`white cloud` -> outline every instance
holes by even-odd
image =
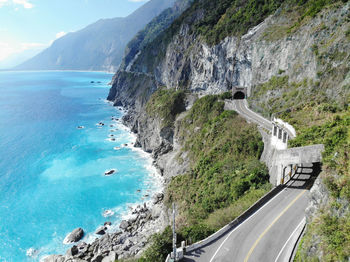
[[[8,43],[0,42],[0,61],[6,58],[12,54],[15,53],[15,49],[10,45]]]
[[[14,2],[12,3],[23,5],[24,8],[29,9],[33,8],[35,6],[31,3],[27,1],[29,0],[11,0]]]
[[[66,35],[67,33],[63,31],[59,32],[56,34],[56,39],[60,38]]]
[[[3,5],[7,4],[8,0],[0,0],[0,9]]]
[[[0,42],[0,61],[5,59],[14,54],[20,53],[24,51],[31,50],[40,50],[48,46],[46,45],[48,44],[38,43],[26,43],[12,44],[5,42]]]
[[[36,49],[41,49],[47,46],[47,44],[39,43],[21,43],[20,46],[21,46],[21,50],[22,50],[25,51],[23,50]]]

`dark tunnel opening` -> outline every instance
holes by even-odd
[[[234,94],[233,99],[245,99],[245,93],[241,91],[238,91]]]

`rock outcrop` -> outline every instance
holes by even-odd
[[[297,29],[288,32],[295,22],[293,16],[280,9],[272,15],[240,37],[231,36],[226,38],[216,45],[210,46],[199,36],[194,34],[190,26],[203,19],[204,13],[199,10],[193,16],[183,20],[177,31],[170,36],[168,31],[163,40],[157,38],[157,44],[141,50],[120,69],[114,77],[108,99],[118,106],[123,106],[129,110],[123,120],[137,135],[137,141],[136,145],[153,154],[155,160],[155,164],[166,179],[187,171],[189,166],[186,154],[181,145],[176,120],[171,130],[163,132],[160,119],[147,114],[145,106],[151,95],[160,87],[164,86],[169,89],[186,89],[188,101],[185,108],[190,108],[196,98],[210,94],[219,94],[230,90],[234,86],[242,86],[247,88],[248,97],[261,84],[267,82],[274,76],[287,76],[290,82],[299,82],[308,80],[317,82],[321,71],[325,69],[328,63],[320,63],[320,58],[315,50],[315,46],[321,46],[333,51],[339,49],[339,53],[348,53],[348,46],[338,45],[344,36],[345,29],[341,26],[347,22],[350,4],[346,3],[323,10],[321,14],[309,19],[298,25]],[[318,202],[323,194],[324,184],[316,181],[312,193],[314,197],[311,202],[313,203],[307,212],[311,215],[311,211],[318,208]],[[339,83],[339,88],[328,89],[324,94],[325,99],[337,98],[342,94],[341,90],[349,84],[349,76],[344,81]],[[262,161],[273,155],[273,150],[266,147]],[[184,112],[177,117],[181,119],[187,113]],[[342,63],[332,62],[333,66],[338,66]],[[257,105],[252,101],[251,106],[256,109]],[[267,92],[266,98],[275,95]],[[307,95],[313,91],[309,90]],[[276,177],[270,180],[275,181]]]
[[[66,262],[70,261],[107,262],[113,262],[117,259],[133,257],[138,255],[148,243],[148,239],[151,234],[161,231],[168,223],[168,218],[167,213],[163,205],[163,193],[158,193],[153,196],[155,204],[151,207],[147,207],[146,202],[143,206],[139,205],[131,211],[131,215],[127,220],[123,220],[119,226],[120,230],[112,233],[108,233],[108,228],[112,223],[107,222],[96,230],[95,234],[102,235],[102,238],[97,238],[91,243],[87,243],[80,241],[67,250],[66,255],[52,255],[44,259],[44,262]],[[67,236],[71,241],[78,239],[82,231],[77,229]]]
[[[82,228],[78,228],[76,229],[75,229],[70,233],[67,235],[63,241],[64,244],[68,244],[78,242],[84,235],[84,230]]]
[[[137,135],[136,146],[153,155],[155,165],[168,182],[172,176],[185,173],[189,168],[189,159],[186,152],[182,147],[179,131],[179,122],[187,115],[186,110],[177,115],[173,125],[164,127],[161,118],[147,113],[146,105],[153,93],[161,87],[186,90],[186,96],[183,107],[189,110],[197,98],[209,94],[219,94],[230,90],[234,86],[246,86],[248,97],[258,85],[266,82],[274,76],[282,75],[288,77],[290,81],[301,81],[305,79],[318,80],[318,72],[324,65],[320,64],[314,49],[315,45],[326,42],[329,48],[338,48],[337,41],[343,34],[332,32],[334,28],[332,17],[345,20],[350,7],[348,3],[329,10],[325,10],[323,14],[307,20],[291,33],[287,33],[286,27],[294,25],[293,17],[279,10],[241,37],[229,36],[216,45],[210,46],[199,36],[193,33],[191,26],[202,19],[205,14],[199,10],[187,19],[183,20],[177,31],[165,34],[165,40],[158,38],[159,44],[134,52],[134,56],[127,59],[121,68],[114,76],[108,98],[116,106],[122,106],[128,110],[122,121]],[[138,255],[147,244],[147,237],[167,224],[167,212],[162,204],[163,196],[157,195],[153,200],[154,206],[151,211],[148,207],[138,207],[129,219],[121,222],[119,231],[113,234],[107,233],[92,243],[77,245],[78,254],[75,247],[68,252],[75,259],[84,259],[88,261],[100,261],[108,256],[122,258]],[[325,201],[324,186],[320,181],[316,181],[312,194],[312,204],[307,212],[310,217],[321,202]],[[267,159],[274,154],[272,149],[265,148],[262,160]],[[325,93],[325,99],[328,95],[335,97],[340,95],[338,88]],[[329,28],[328,32],[318,30],[323,26]],[[334,39],[328,43],[328,37],[334,33]]]
[[[229,90],[234,86],[247,86],[248,96],[254,87],[281,73],[292,81],[300,81],[305,78],[316,79],[319,68],[315,54],[312,50],[314,44],[324,40],[327,36],[316,33],[315,28],[323,24],[329,24],[330,18],[317,17],[305,24],[293,34],[275,39],[271,39],[271,30],[285,23],[289,24],[291,19],[281,14],[281,9],[241,37],[227,37],[219,44],[212,46],[207,45],[200,37],[193,34],[190,29],[190,24],[183,22],[178,32],[172,36],[171,40],[166,47],[160,46],[155,54],[164,52],[164,56],[158,56],[150,61],[148,56],[141,51],[132,59],[119,70],[114,77],[108,100],[113,101],[116,106],[124,106],[129,110],[123,121],[138,135],[136,145],[153,154],[155,158],[155,164],[166,178],[183,173],[188,169],[186,154],[178,143],[176,122],[171,130],[164,131],[161,127],[161,119],[150,117],[145,111],[145,106],[152,93],[162,86],[169,88],[184,88],[191,92],[186,105],[188,109],[196,98],[208,94],[218,94]],[[333,16],[341,16],[348,11],[350,5],[346,5],[334,11],[328,11]],[[199,12],[190,22],[200,20],[202,14]],[[256,104],[252,104],[253,109]]]

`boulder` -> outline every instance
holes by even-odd
[[[119,224],[120,229],[125,230],[130,226],[129,222],[125,220],[123,220],[120,224],[120,226]]]
[[[111,226],[112,224],[112,222],[108,221],[104,223],[104,226]]]
[[[79,252],[78,247],[75,245],[74,245],[69,249],[67,250],[66,255],[66,256],[71,257],[77,255]]]
[[[84,236],[84,232],[82,228],[77,228],[67,235],[63,241],[64,244],[68,244],[77,242]]]
[[[160,217],[162,210],[163,209],[159,206],[154,206],[152,209],[152,210],[151,214],[154,219],[158,218],[159,217]]]
[[[101,254],[96,254],[91,260],[91,262],[101,262],[103,258],[103,255]]]
[[[159,193],[153,196],[153,203],[154,205],[159,203],[160,202],[164,199],[164,195],[163,193]]]
[[[61,255],[51,255],[47,257],[46,257],[41,261],[45,262],[64,262],[65,260],[65,258]]]
[[[95,234],[99,235],[103,235],[107,232],[104,232],[108,229],[104,226],[100,226],[100,227],[96,229]]]
[[[103,262],[115,262],[118,258],[118,256],[116,252],[112,251],[111,251],[108,256],[103,258],[102,261]]]
[[[128,221],[129,223],[130,224],[135,223],[137,221],[138,215],[134,214],[136,215],[131,216]]]
[[[127,251],[135,244],[129,239],[127,239],[124,244],[123,246],[123,250]]]
[[[116,169],[113,169],[105,171],[104,175],[105,173],[105,176],[109,176],[115,173],[116,171]]]

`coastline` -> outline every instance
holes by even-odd
[[[146,159],[147,163],[143,166],[147,171],[148,175],[144,181],[146,185],[153,184],[151,189],[139,192],[142,196],[139,202],[131,203],[126,203],[126,209],[120,213],[120,223],[115,223],[109,226],[105,234],[98,238],[96,236],[96,232],[88,232],[83,239],[75,243],[72,247],[68,248],[65,255],[51,255],[41,258],[40,261],[47,262],[61,261],[59,262],[70,261],[73,259],[82,259],[76,261],[93,261],[99,257],[103,258],[108,257],[112,261],[119,259],[134,257],[140,257],[142,253],[148,245],[148,238],[155,233],[162,231],[168,224],[168,217],[164,201],[164,191],[166,187],[166,182],[159,169],[155,164],[155,158],[151,153],[145,152],[141,147],[134,147],[137,140],[137,136],[127,124],[124,120],[116,121],[117,125],[121,125],[123,130],[127,132],[130,137],[129,141],[125,147],[137,153],[142,158]],[[119,107],[114,107],[123,113],[122,117],[128,113],[126,109]],[[114,104],[106,100],[107,104]]]
[[[28,72],[28,73],[53,72],[74,72],[91,73],[95,72],[108,74],[113,75],[116,73],[111,71],[95,70],[22,70],[4,69],[0,69],[0,73],[2,72],[11,73],[11,72],[15,73],[19,72],[18,73]]]

